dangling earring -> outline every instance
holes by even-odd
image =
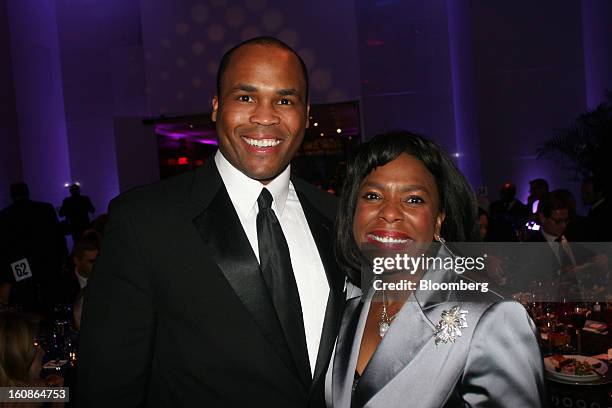
[[[440,243],[449,253],[452,257],[456,257],[456,256],[452,251],[446,244],[446,242],[444,238],[443,238],[438,234],[434,234],[434,239]]]

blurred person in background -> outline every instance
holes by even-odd
[[[76,242],[81,236],[84,231],[89,228],[90,224],[89,213],[93,214],[95,209],[89,197],[81,194],[81,190],[79,184],[71,184],[69,190],[71,195],[63,200],[62,206],[59,211],[59,215],[65,218],[68,223],[74,242]]]
[[[612,206],[609,199],[605,197],[603,186],[596,178],[588,178],[584,180],[581,189],[581,195],[582,201],[585,205],[590,206],[587,216],[586,225],[587,235],[584,240],[587,241],[597,242],[612,241]]]
[[[79,296],[86,286],[95,261],[98,255],[100,238],[99,234],[94,230],[88,230],[83,235],[74,245],[71,256],[64,269],[62,279],[58,282],[58,286],[57,290],[62,293],[60,303],[65,304],[72,304]]]
[[[30,192],[26,183],[20,182],[10,186],[10,193],[13,203],[4,209],[0,211],[0,284],[11,284],[9,304],[22,306],[23,310],[46,313],[51,309],[56,300],[53,291],[55,283],[61,274],[61,269],[67,253],[66,241],[62,233],[54,207],[48,203],[30,200]]]
[[[527,206],[530,213],[537,213],[537,208],[534,208],[534,204],[538,201],[549,191],[548,182],[542,178],[537,178],[529,181],[529,196],[527,199]]]
[[[36,340],[39,321],[35,316],[12,312],[0,312],[0,387],[62,387],[64,383],[63,377],[53,374],[46,377],[41,377],[42,367],[42,362],[45,352]],[[44,403],[20,403],[16,404],[0,403],[0,407],[5,408],[14,407],[41,407]],[[63,407],[64,403],[53,403],[51,407]]]
[[[492,202],[489,209],[490,235],[489,237],[491,241],[504,242],[511,242],[516,241],[520,230],[522,228],[530,213],[527,207],[516,198],[516,186],[512,183],[508,181],[502,185],[499,192],[500,196],[500,200]]]
[[[489,223],[489,216],[487,211],[479,207],[478,209],[479,225],[479,233],[480,237],[483,241],[487,241],[488,239]]]
[[[577,212],[576,200],[573,194],[567,189],[559,189],[552,192],[554,194],[567,206],[569,215],[568,222],[565,232],[565,235],[570,242],[579,242],[584,241],[587,234],[586,218],[581,216]]]
[[[62,304],[72,304],[73,318],[76,330],[80,330],[82,310],[87,284],[90,277],[93,267],[98,255],[100,243],[100,235],[96,230],[92,229],[84,232],[82,236],[74,245],[70,261],[64,270],[64,274],[58,288],[58,292],[62,294]]]

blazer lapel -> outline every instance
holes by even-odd
[[[398,314],[367,365],[354,392],[352,403],[352,407],[362,407],[373,397],[415,358],[425,346],[434,341],[435,323],[430,320],[426,313],[442,303],[451,300],[452,292],[428,291],[418,290],[412,293]],[[454,281],[457,276],[453,271],[439,270],[430,270],[421,278],[437,283]],[[440,255],[444,256],[445,252],[441,251]]]
[[[332,394],[331,398],[333,407],[345,408],[350,407],[352,395],[355,372],[360,346],[369,308],[369,301],[361,296],[347,300],[344,311],[344,315],[338,336],[334,358],[332,365]]]
[[[288,368],[297,376],[298,372],[285,339],[273,305],[261,273],[257,259],[243,229],[219,174],[214,162],[202,171],[206,174],[201,175],[195,184],[193,194],[195,198],[205,209],[197,214],[192,220],[200,236],[226,279],[242,303],[251,315],[273,348]],[[195,189],[199,188],[203,191],[211,191],[211,186],[213,193],[204,195]]]
[[[300,191],[297,191],[299,199],[324,267],[330,289],[317,358],[312,384],[316,384],[322,376],[326,372],[342,316],[344,301],[344,276],[340,272],[335,259],[332,248],[333,236],[333,227],[332,222],[323,216]]]

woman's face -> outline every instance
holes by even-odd
[[[413,156],[404,153],[385,165],[375,169],[363,180],[357,198],[357,203],[353,226],[353,235],[358,246],[368,243],[380,248],[398,250],[409,248],[412,242],[427,243],[432,242],[434,234],[438,234],[445,215],[439,211],[439,195],[434,177],[427,169],[422,162]]]

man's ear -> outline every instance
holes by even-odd
[[[310,113],[309,115],[310,109],[310,105],[308,102],[307,106],[306,117],[306,129],[308,129],[310,125]]]
[[[212,109],[211,118],[213,122],[216,122],[217,118],[219,102],[217,95],[215,95],[212,100]]]

